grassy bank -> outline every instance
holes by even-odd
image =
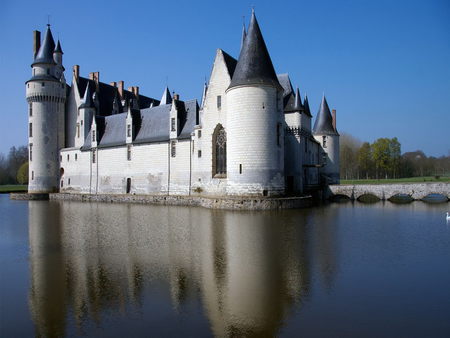
[[[20,192],[26,192],[28,188],[28,186],[27,185],[0,185],[0,193]]]
[[[437,178],[433,176],[427,177],[412,177],[408,178],[390,179],[371,179],[349,180],[343,180],[341,179],[340,183],[343,184],[386,184],[411,183],[430,183],[445,182],[450,183],[450,177],[441,177]]]

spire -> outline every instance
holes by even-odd
[[[208,87],[206,80],[205,78],[205,80],[202,96],[201,104],[201,108],[205,107],[204,106],[205,101],[206,97],[206,95]]]
[[[238,62],[229,87],[230,88],[242,85],[260,85],[262,84],[274,86],[283,89],[279,83],[271,60],[266,46],[253,10],[248,30],[240,54]]]
[[[296,91],[294,105],[294,110],[297,111],[303,110],[301,109],[303,108],[302,105],[301,98],[298,86],[296,89]]]
[[[53,37],[51,32],[50,25],[47,25],[47,30],[41,46],[36,56],[33,64],[32,65],[40,63],[55,64],[54,60],[53,59],[53,52],[55,49],[55,45]]]
[[[93,108],[95,107],[93,103],[91,89],[90,83],[88,80],[88,83],[86,87],[85,93],[83,97],[83,102],[80,106],[80,108]]]
[[[164,105],[172,103],[172,98],[169,90],[167,86],[166,86],[164,90],[164,92],[161,99],[160,105]]]
[[[244,44],[244,43],[247,33],[246,34],[245,21],[243,24],[242,32],[241,43],[240,50],[241,52]]]
[[[323,95],[320,107],[316,119],[313,130],[313,134],[326,135],[338,135],[337,131],[333,127],[332,118],[329,107],[326,100],[325,95]]]
[[[307,116],[312,117],[310,110],[308,99],[306,94],[305,93],[305,98],[303,102],[304,111]]]
[[[56,47],[54,51],[54,53],[57,53],[64,54],[61,47],[60,42],[60,40],[58,39]]]

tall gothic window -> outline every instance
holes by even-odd
[[[215,129],[213,136],[213,177],[226,177],[226,132],[222,125],[218,124]]]

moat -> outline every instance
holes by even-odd
[[[37,336],[145,337],[186,336],[195,337],[216,336],[397,337],[448,337],[450,333],[450,224],[444,219],[450,203],[430,204],[419,202],[399,205],[388,202],[365,204],[357,202],[335,203],[303,209],[264,211],[233,211],[192,207],[64,201],[14,201],[0,194],[0,337]]]

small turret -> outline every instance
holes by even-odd
[[[82,102],[78,109],[77,122],[77,129],[75,143],[75,147],[81,148],[85,144],[85,139],[87,135],[96,111],[94,102],[93,97],[93,91],[90,82],[88,82],[85,91],[84,95],[81,101]]]
[[[339,155],[339,134],[336,129],[325,95],[323,95],[319,110],[316,119],[313,130],[313,137],[321,144],[322,148],[323,162],[324,166],[320,170],[324,184],[337,184],[340,180],[340,173],[339,166],[340,162]]]

